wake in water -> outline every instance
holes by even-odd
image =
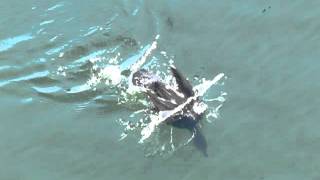
[[[158,154],[163,155],[170,154],[193,141],[197,148],[207,157],[206,141],[201,131],[201,119],[211,123],[218,118],[219,110],[225,100],[226,92],[220,92],[216,98],[206,98],[205,93],[213,86],[218,85],[222,85],[221,79],[225,78],[223,73],[219,74],[211,80],[197,79],[198,85],[192,87],[189,83],[174,66],[173,57],[169,57],[164,51],[160,51],[161,58],[166,59],[168,63],[160,64],[159,58],[154,55],[157,48],[158,35],[151,44],[140,48],[139,52],[132,56],[126,59],[121,59],[122,53],[115,51],[120,47],[115,48],[103,53],[108,53],[112,54],[111,58],[101,57],[98,55],[94,55],[87,58],[90,65],[90,77],[86,83],[72,87],[66,92],[73,95],[89,91],[100,92],[107,92],[116,98],[116,102],[119,107],[125,107],[134,111],[129,117],[123,117],[118,120],[119,124],[125,128],[119,140],[124,140],[128,135],[139,136],[137,141],[145,147],[145,155],[150,156]],[[70,67],[62,67],[57,71],[61,74]],[[75,63],[82,63],[86,61],[82,58]],[[189,129],[186,132],[182,129]]]
[[[203,79],[201,83],[193,88],[185,78],[174,68],[172,59],[166,64],[166,68],[173,73],[162,73],[156,69],[159,65],[157,66],[156,62],[147,62],[148,58],[157,47],[158,35],[152,44],[145,47],[141,51],[134,59],[129,59],[119,64],[117,60],[118,56],[109,60],[110,64],[102,69],[98,69],[94,67],[96,71],[87,83],[90,87],[95,87],[102,82],[110,87],[117,87],[118,97],[118,104],[126,104],[135,105],[140,104],[141,109],[137,110],[128,118],[119,119],[119,123],[124,126],[124,131],[121,135],[120,140],[124,140],[130,132],[140,132],[140,138],[139,143],[144,144],[147,150],[146,155],[153,155],[157,153],[164,154],[168,152],[172,152],[194,140],[196,147],[202,151],[205,156],[207,156],[206,147],[206,141],[200,130],[200,126],[198,123],[205,115],[207,120],[211,117],[217,118],[219,109],[225,100],[224,97],[227,94],[222,91],[218,98],[206,100],[219,102],[216,107],[208,107],[207,104],[200,100],[205,94],[211,86],[218,84],[221,79],[225,77],[223,73],[219,74],[211,80],[207,80]],[[171,126],[169,133],[163,131],[167,127],[159,127],[165,124],[170,124],[176,127],[184,128],[190,130],[191,135],[186,135],[187,139],[177,142],[174,136],[174,130]],[[152,73],[146,69],[155,69],[156,73]],[[100,59],[92,59],[91,62],[98,62]],[[145,98],[144,94],[146,94],[150,102]],[[160,78],[161,74],[164,78]]]

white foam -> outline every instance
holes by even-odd
[[[120,84],[121,80],[121,71],[119,66],[117,65],[110,65],[106,67],[100,71],[98,75],[100,76],[98,77],[103,77],[107,79],[106,84],[110,83],[109,82],[114,86]]]
[[[152,52],[153,50],[157,48],[157,40],[159,39],[160,35],[157,35],[155,38],[155,39],[151,45],[141,58],[134,64],[132,65],[130,69],[132,73],[133,71],[133,73],[137,71],[138,71],[145,62],[147,58]]]

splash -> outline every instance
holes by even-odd
[[[118,104],[134,110],[132,114],[128,117],[124,117],[118,120],[118,123],[124,127],[123,132],[120,136],[119,140],[123,140],[130,134],[135,134],[139,136],[138,143],[146,145],[147,150],[146,154],[152,155],[156,153],[164,154],[173,152],[192,141],[194,135],[190,135],[184,136],[183,140],[177,143],[177,136],[174,128],[170,127],[170,131],[164,130],[167,128],[159,128],[166,119],[180,111],[191,102],[199,98],[203,98],[203,102],[195,103],[193,107],[194,112],[202,113],[206,111],[204,119],[208,122],[213,122],[213,119],[218,119],[219,115],[219,110],[222,106],[227,94],[222,91],[219,96],[214,98],[205,98],[206,93],[214,86],[218,85],[226,77],[224,73],[220,73],[210,80],[202,79],[198,81],[198,85],[194,86],[195,95],[189,98],[182,104],[170,111],[162,111],[155,113],[149,109],[150,105],[142,92],[141,87],[134,86],[131,81],[133,73],[142,68],[153,69],[157,75],[161,77],[165,83],[172,85],[177,89],[177,85],[169,70],[170,66],[174,64],[174,57],[170,56],[164,51],[159,51],[158,55],[162,56],[168,62],[162,63],[158,62],[160,58],[155,56],[153,52],[157,49],[159,35],[157,35],[152,43],[142,47],[140,51],[127,59],[123,60],[119,52],[113,57],[107,59],[96,57],[89,60],[94,64],[93,69],[94,72],[91,77],[86,83],[94,89],[100,84],[110,87],[115,87],[118,98]],[[108,62],[104,67],[94,66],[102,62]],[[216,102],[215,106],[207,105],[208,102]],[[165,71],[160,69],[166,69]],[[129,73],[123,73],[128,71]]]
[[[87,82],[87,84],[93,87],[97,86],[98,84],[103,82],[105,85],[110,86],[108,85],[115,86],[113,87],[118,86],[122,87],[124,85],[120,83],[124,83],[129,82],[131,81],[122,82],[126,79],[130,79],[130,77],[128,78],[122,75],[122,72],[126,70],[130,70],[131,73],[130,76],[135,72],[140,69],[142,65],[146,62],[148,56],[150,56],[151,52],[156,49],[157,45],[157,41],[159,37],[159,35],[157,35],[151,45],[148,45],[139,52],[138,54],[131,57],[121,63],[118,62],[120,62],[119,58],[121,54],[117,53],[115,57],[109,59],[108,61],[108,65],[102,68],[100,68],[97,66],[93,66],[93,70],[96,71]],[[103,58],[99,58],[96,54],[93,56],[89,57],[89,61],[92,63],[96,64],[100,62],[106,60]],[[131,84],[130,87],[127,92],[130,94],[132,94],[136,92],[136,88],[134,88]]]
[[[82,83],[71,88],[68,92],[74,94],[86,91],[106,92],[116,98],[114,100],[119,107],[127,108],[133,113],[129,116],[123,117],[116,121],[123,127],[123,131],[120,135],[119,140],[125,140],[129,135],[138,136],[137,142],[143,145],[146,149],[146,156],[157,154],[169,154],[184,146],[192,141],[194,135],[187,133],[182,136],[180,131],[170,126],[165,126],[163,122],[168,118],[180,111],[191,102],[201,97],[204,102],[194,103],[193,111],[200,114],[206,112],[202,122],[207,122],[211,123],[215,120],[219,118],[219,109],[222,107],[225,100],[226,93],[222,92],[216,97],[207,97],[206,94],[211,88],[223,84],[219,84],[226,77],[222,72],[210,80],[197,78],[196,80],[198,85],[194,86],[195,95],[189,98],[182,104],[170,111],[163,111],[156,113],[151,110],[149,102],[143,93],[141,87],[134,86],[131,81],[133,73],[142,68],[152,71],[163,80],[165,84],[169,84],[174,88],[178,89],[177,85],[170,72],[170,67],[174,65],[174,56],[170,56],[167,52],[157,49],[160,36],[156,35],[154,39],[150,44],[140,47],[140,50],[126,56],[121,51],[121,47],[117,46],[110,50],[98,50],[86,56],[76,60],[72,63],[73,67],[80,67],[86,64],[90,64],[90,76],[84,84]],[[58,67],[58,74],[65,76],[67,71],[69,67]],[[104,97],[100,95],[97,99]]]
[[[139,60],[130,68],[133,73],[139,70],[144,63],[145,63],[147,58],[151,53],[151,52],[157,48],[157,40],[159,39],[160,35],[157,35],[155,38],[155,40],[147,50],[141,58],[140,60]]]

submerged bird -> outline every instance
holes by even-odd
[[[163,122],[178,128],[183,128],[188,130],[192,133],[193,137],[193,142],[196,148],[200,150],[206,157],[208,156],[207,151],[207,142],[200,130],[200,126],[199,121],[201,120],[204,113],[207,107],[200,99],[201,98],[195,96],[195,93],[191,84],[175,67],[171,66],[170,69],[173,76],[176,82],[177,88],[172,85],[164,83],[161,78],[144,69],[141,69],[132,74],[132,81],[133,85],[138,86],[143,88],[146,95],[151,102],[153,106],[153,110],[158,113],[162,113],[169,112],[169,116]]]

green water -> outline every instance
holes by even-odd
[[[315,180],[320,179],[320,163],[319,100],[317,96],[320,88],[319,79],[320,36],[318,32],[320,25],[319,1],[314,0],[304,1],[275,0],[263,1],[252,0],[246,1],[193,1],[189,0],[153,1],[102,0],[83,2],[71,0],[67,1],[50,0],[45,2],[33,0],[19,1],[14,0],[0,2],[0,154],[0,180],[32,180],[81,179],[85,180],[120,179],[211,179],[227,180],[234,179],[253,180],[257,179],[272,180]],[[116,120],[127,117],[138,108],[131,104],[118,105],[114,89],[100,84],[94,89],[83,86],[94,73],[92,70],[94,65],[100,67],[106,64],[91,64],[89,58],[103,58],[107,61],[121,53],[118,58],[127,59],[137,54],[154,40],[156,35],[160,35],[158,46],[153,55],[156,63],[161,64],[173,59],[176,66],[189,78],[196,77],[211,79],[221,71],[227,75],[224,85],[217,87],[228,94],[219,114],[219,118],[212,123],[204,123],[203,131],[208,141],[208,158],[203,157],[192,145],[188,145],[167,156],[145,157],[145,147],[137,143],[140,138],[134,134],[129,135],[126,139],[119,141],[123,128]],[[206,94],[210,97],[215,97],[217,89],[213,88]],[[165,52],[169,57],[160,56],[161,51]]]

